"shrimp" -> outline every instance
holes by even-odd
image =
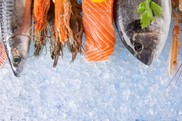
[[[170,74],[172,74],[174,70],[174,75],[177,71],[178,57],[178,49],[180,45],[180,23],[182,23],[182,0],[172,0],[171,3],[172,1],[172,6],[173,10],[172,13],[173,17],[174,25],[172,36],[171,52],[170,55],[171,55],[170,57],[170,61],[169,70]],[[178,11],[176,10],[177,8],[178,10]]]
[[[179,54],[178,50],[181,45],[180,46],[181,42],[179,41],[180,39],[180,25],[182,22],[182,0],[171,0],[172,4],[172,13],[174,24],[172,36],[172,40],[170,56],[169,69],[169,71],[170,75],[174,74],[173,78],[172,79],[168,85],[167,86],[167,92],[172,91],[172,90],[176,85],[180,78],[182,74],[182,63],[177,69],[178,63],[178,54]]]
[[[64,7],[66,2],[68,2],[68,0],[54,0],[55,2],[55,19],[54,23],[55,21],[54,25],[55,37],[56,41],[60,41],[63,46],[64,44],[67,40],[68,39],[67,36],[66,28],[64,20],[65,14],[65,12]]]
[[[33,16],[34,20],[34,29],[35,27],[34,34],[35,34],[34,38],[34,42],[35,50],[34,55],[37,56],[39,55],[41,50],[42,50],[42,45],[43,47],[46,43],[46,37],[48,22],[47,22],[49,7],[50,9],[50,0],[34,0]]]
[[[72,34],[69,35],[69,39],[67,44],[69,49],[72,54],[72,60],[73,62],[76,57],[77,53],[82,53],[82,41],[83,29],[82,19],[79,13],[80,11],[81,13],[81,7],[77,2],[77,0],[71,0],[72,8],[72,14],[70,20],[70,24],[71,32],[68,32]]]
[[[78,5],[76,0],[54,0],[55,7],[55,11],[54,30],[54,39],[52,39],[51,44],[51,57],[54,61],[54,62],[53,66],[55,67],[56,66],[60,55],[63,55],[63,53],[62,49],[65,44],[67,44],[69,49],[72,54],[72,62],[76,57],[77,53],[81,53],[81,40],[83,32],[83,28],[81,16],[79,14],[81,8],[82,7]]]
[[[55,67],[57,65],[57,61],[58,61],[60,55],[63,55],[62,50],[63,46],[68,39],[67,35],[67,31],[66,26],[64,21],[65,13],[64,6],[66,2],[69,2],[66,0],[53,0],[53,1],[55,5],[55,12],[54,10],[55,14],[54,27],[54,38],[56,39],[52,39],[51,44],[51,57],[54,61],[53,67]]]

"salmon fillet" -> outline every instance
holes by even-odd
[[[7,57],[3,43],[0,42],[0,68],[3,64],[4,65],[5,62]]]
[[[96,3],[95,3],[90,0],[83,0],[82,3],[83,23],[85,32],[86,40],[86,51],[85,49],[86,60],[92,62],[98,62],[108,60],[113,52],[116,39],[113,22],[113,8],[114,0],[106,0],[106,2]]]

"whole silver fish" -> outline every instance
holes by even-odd
[[[147,65],[149,65],[153,62],[154,58],[157,58],[161,52],[165,43],[167,38],[170,25],[171,17],[171,0],[152,0],[163,8],[162,18],[155,18],[155,21],[146,29],[142,29],[141,27],[140,20],[140,16],[137,12],[138,7],[140,3],[144,1],[145,0],[115,0],[114,7],[114,17],[117,29],[122,40],[122,41],[129,51],[137,58],[142,62]]]
[[[1,35],[6,51],[8,59],[15,76],[20,76],[20,72],[21,73],[28,54],[30,41],[30,34],[29,30],[31,25],[31,0],[0,0],[0,23]]]

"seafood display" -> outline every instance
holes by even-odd
[[[0,66],[2,66],[8,57],[8,59],[15,76],[19,76],[23,69],[28,55],[31,36],[34,47],[34,56],[39,57],[47,42],[50,42],[50,55],[53,61],[53,67],[57,66],[60,55],[63,58],[63,48],[66,47],[72,55],[71,62],[75,60],[78,53],[84,53],[86,61],[91,62],[101,62],[109,60],[114,51],[116,40],[116,30],[117,30],[122,41],[128,50],[139,60],[146,65],[150,65],[160,54],[167,39],[171,21],[171,16],[173,16],[174,23],[173,36],[171,47],[170,66],[170,74],[177,72],[178,49],[180,36],[180,26],[182,15],[182,0],[173,0],[171,5],[171,0],[96,0],[82,0],[82,4],[78,4],[78,0],[4,0],[0,0],[0,30],[1,36],[0,41]],[[116,29],[114,29],[114,23],[116,24]],[[85,45],[83,45],[82,40],[84,40]],[[170,9],[172,4],[172,10]]]
[[[25,0],[27,1],[21,0],[1,0],[0,3],[0,10],[1,34],[2,38],[5,48],[8,59],[15,76],[20,76],[20,73],[22,70],[28,54],[30,39],[30,35],[29,30],[31,26],[31,7],[32,1],[30,0]],[[20,5],[19,3],[24,3]],[[18,15],[16,14],[19,13]]]
[[[113,20],[113,8],[114,0],[108,0],[104,2],[99,3],[95,3],[89,0],[84,0],[82,1],[83,17],[83,22],[85,33],[86,39],[85,37],[86,45],[85,55],[87,61],[96,62],[107,60],[108,60],[114,50],[115,40],[116,42],[116,37],[114,29]]]
[[[152,0],[156,3],[161,6],[163,10],[162,14],[162,18],[155,18],[155,22],[154,20],[147,28],[142,28],[140,20],[140,16],[138,12],[137,13],[138,6],[140,3],[144,1],[145,0],[115,0],[114,7],[114,17],[119,34],[122,40],[122,41],[127,48],[136,58],[142,62],[147,65],[149,65],[153,62],[154,58],[157,58],[161,52],[165,43],[167,38],[170,25],[171,17],[170,0]],[[150,0],[146,1],[150,3]]]

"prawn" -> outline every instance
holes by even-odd
[[[51,57],[54,61],[53,67],[55,67],[56,66],[60,55],[63,55],[62,49],[65,43],[68,39],[67,35],[67,31],[65,23],[65,3],[67,3],[70,1],[68,0],[53,0],[55,6],[55,10],[54,13],[55,11],[54,27],[54,38],[56,39],[52,39],[51,46]],[[69,17],[68,18],[69,20]]]
[[[173,0],[172,3],[172,12],[174,24],[172,36],[171,52],[169,69],[170,74],[174,73],[173,72],[173,70],[175,74],[177,72],[178,56],[179,38],[180,40],[180,24],[181,18],[180,13],[181,15],[182,10],[180,10],[180,5],[180,1],[176,0]],[[179,10],[177,13],[176,9],[178,9]],[[181,4],[182,4],[182,0],[181,0]]]
[[[81,16],[79,14],[81,8],[82,7],[78,5],[76,0],[53,0],[53,1],[55,5],[55,11],[54,30],[54,39],[52,39],[51,44],[51,57],[54,61],[54,62],[53,66],[55,67],[56,66],[60,55],[64,56],[63,55],[63,51],[62,49],[65,44],[67,44],[69,49],[72,54],[72,62],[76,57],[77,53],[81,53],[81,40],[83,32],[83,28]]]
[[[172,35],[172,41],[170,54],[169,71],[170,75],[174,74],[173,78],[172,79],[168,85],[167,87],[168,91],[171,91],[177,83],[179,80],[182,73],[182,63],[177,69],[178,63],[178,56],[179,52],[178,51],[181,43],[180,40],[180,25],[182,22],[182,0],[171,0],[172,4],[172,13],[174,24]]]
[[[67,44],[69,49],[72,54],[72,60],[73,62],[76,57],[77,53],[82,53],[82,42],[83,28],[82,19],[79,13],[80,11],[81,13],[81,7],[78,3],[77,5],[77,0],[71,0],[72,8],[72,14],[70,20],[70,24],[71,32],[68,33],[70,33],[69,36],[68,44]]]
[[[33,16],[34,20],[34,42],[35,50],[34,55],[37,56],[39,55],[41,50],[42,50],[42,48],[46,43],[46,37],[48,22],[47,22],[49,7],[50,9],[50,0],[34,0]]]

